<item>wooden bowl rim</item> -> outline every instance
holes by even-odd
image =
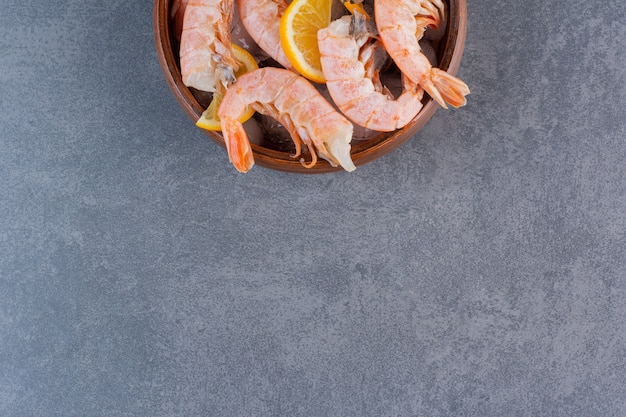
[[[159,62],[167,83],[179,104],[194,123],[200,116],[204,110],[188,88],[183,84],[180,72],[171,42],[169,13],[171,0],[154,0],[153,20],[155,44]],[[353,141],[351,155],[356,166],[364,165],[387,154],[413,137],[432,117],[440,106],[428,97],[421,111],[407,126],[399,130],[362,141]],[[444,36],[443,55],[439,64],[440,68],[453,75],[458,71],[463,53],[467,27],[467,17],[466,0],[447,0],[448,8],[448,27]],[[332,167],[327,161],[321,160],[311,168],[305,168],[297,159],[290,157],[290,153],[274,150],[254,144],[252,146],[256,165],[285,172],[312,174],[342,171],[342,167]],[[221,133],[202,131],[225,150],[226,147]]]

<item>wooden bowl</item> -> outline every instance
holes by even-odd
[[[158,58],[168,84],[178,102],[193,122],[197,121],[207,104],[197,92],[188,88],[182,83],[178,55],[178,43],[173,35],[172,24],[170,17],[171,0],[155,0],[153,14],[154,34]],[[439,105],[426,94],[423,108],[413,120],[402,129],[392,132],[380,133],[365,140],[352,141],[351,156],[356,166],[368,163],[388,153],[413,137],[438,110]],[[453,75],[457,73],[463,52],[466,33],[467,17],[466,0],[444,0],[446,4],[447,22],[445,33],[436,46],[438,67]],[[265,139],[260,145],[252,145],[256,165],[282,171],[298,173],[324,173],[340,171],[342,167],[333,167],[326,161],[321,159],[311,168],[305,168],[292,154],[291,149],[281,149],[281,145]],[[200,129],[213,140],[225,149],[225,144],[221,132],[212,132]]]

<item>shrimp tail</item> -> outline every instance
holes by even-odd
[[[351,148],[350,143],[353,133],[353,124],[345,124],[323,143],[319,152],[322,157],[330,162],[337,163],[343,167],[346,171],[351,172],[355,170],[356,168],[351,158],[350,153]]]
[[[431,68],[429,75],[425,77],[420,83],[424,90],[438,103],[444,108],[447,108],[446,102],[457,109],[466,104],[465,96],[470,93],[469,87],[464,82],[457,78],[438,68]]]
[[[229,118],[222,118],[221,123],[223,135],[230,161],[239,172],[244,173],[248,172],[254,164],[254,159],[250,143],[247,135],[241,123],[235,119]]]

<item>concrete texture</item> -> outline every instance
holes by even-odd
[[[164,81],[153,46],[152,1],[0,1],[0,396],[0,416],[626,416],[626,3],[621,0],[585,1],[470,2],[467,46],[459,75],[473,88],[466,108],[439,112],[415,138],[396,151],[351,173],[316,176],[291,175],[256,167],[246,176],[234,172],[223,150],[204,137],[180,109]]]

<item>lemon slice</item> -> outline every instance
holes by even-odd
[[[213,99],[196,123],[197,126],[203,129],[214,131],[221,131],[221,124],[217,113],[223,97],[223,92],[217,91],[213,95]],[[246,73],[255,69],[258,69],[258,65],[252,55],[244,49],[235,44],[231,44],[231,48],[236,59],[241,64],[239,68],[234,74],[237,78]],[[240,120],[241,123],[245,122],[253,116],[254,110],[250,109]]]
[[[299,73],[312,81],[319,83],[325,82],[321,67],[317,36],[318,30],[327,27],[331,21],[331,12],[333,0],[293,0],[284,13],[280,22],[280,41],[286,56],[294,67]]]

